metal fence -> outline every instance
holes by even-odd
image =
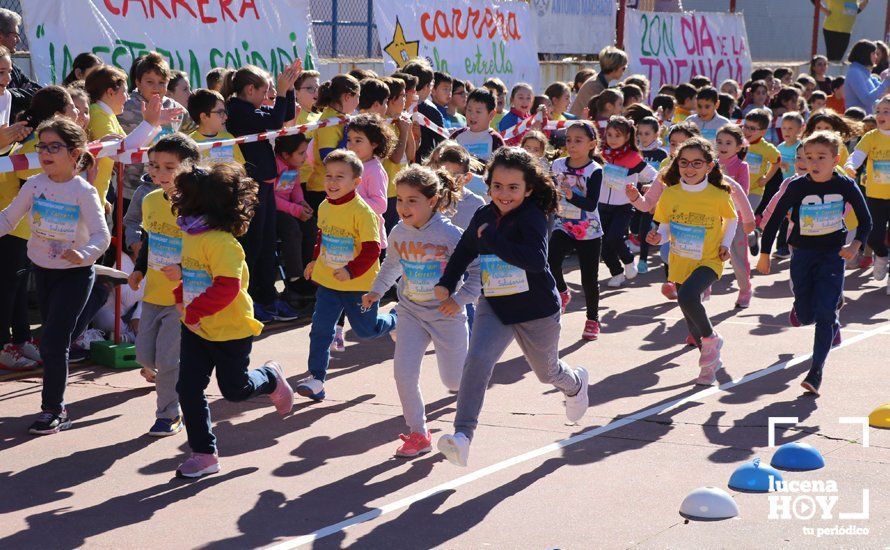
[[[310,8],[316,52],[320,58],[378,58],[382,57],[373,16],[373,0],[311,0]]]

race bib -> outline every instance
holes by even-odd
[[[345,266],[355,258],[355,247],[353,238],[349,237],[341,237],[324,234],[322,236],[321,253],[324,263],[333,269],[338,269]]]
[[[295,170],[288,170],[283,172],[276,183],[276,191],[281,191],[283,192],[288,191],[294,187],[296,181],[299,173]]]
[[[231,144],[226,146],[214,147],[209,150],[209,156],[211,160],[223,162],[229,162],[234,161],[234,148]]]
[[[890,161],[873,161],[872,165],[873,169],[872,179],[873,183],[883,185],[890,185]]]
[[[442,261],[414,261],[402,259],[400,261],[405,279],[405,285],[404,292],[407,298],[415,302],[425,302],[435,300],[434,288],[441,277],[444,269],[444,265]]]
[[[803,236],[819,236],[833,233],[842,230],[844,226],[844,201],[835,201],[822,204],[802,204],[799,211],[800,233]]]
[[[483,142],[469,144],[465,146],[465,147],[470,154],[482,160],[486,160],[490,157],[491,153],[491,141]]]
[[[507,296],[527,292],[529,288],[526,274],[524,270],[504,261],[494,254],[487,254],[480,257],[483,288],[483,292],[486,297]]]
[[[190,269],[182,268],[183,294],[183,302],[186,307],[196,298],[202,294],[205,290],[211,286],[212,281],[210,274],[203,270]]]
[[[858,7],[858,2],[848,1],[844,3],[844,14],[848,16],[856,16],[859,10]]]
[[[713,143],[716,141],[717,129],[702,129],[701,132],[702,137]]]
[[[701,260],[703,256],[706,228],[701,226],[694,226],[671,221],[670,224],[670,252],[679,257],[695,260]]]
[[[755,174],[759,174],[761,170],[763,162],[763,156],[759,154],[749,152],[745,159],[749,166],[749,173],[753,175]]]
[[[31,212],[31,227],[33,234],[44,239],[74,244],[79,216],[79,206],[50,200],[38,196],[34,201]]]
[[[623,191],[628,177],[629,169],[607,163],[603,169],[603,183],[609,188],[616,191]]]
[[[172,135],[175,131],[172,125],[165,125],[161,127],[160,131],[153,140],[153,144],[155,144],[162,138],[167,135]]]
[[[178,237],[172,237],[157,233],[149,232],[148,237],[148,244],[149,248],[148,257],[148,265],[149,269],[160,270],[164,267],[170,265],[175,265],[181,263],[181,254],[182,240]]]

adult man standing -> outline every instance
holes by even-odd
[[[15,120],[16,115],[23,110],[27,109],[34,94],[40,89],[40,85],[27,77],[17,66],[13,65],[10,82],[8,89],[12,95],[12,101],[11,120]],[[18,31],[22,24],[21,15],[11,10],[0,7],[0,44],[6,47],[11,53],[15,52],[21,37]]]

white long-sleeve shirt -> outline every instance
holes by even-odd
[[[28,257],[36,265],[50,269],[68,269],[94,264],[110,245],[110,234],[104,216],[104,210],[96,189],[80,176],[61,183],[52,181],[44,172],[28,179],[10,205],[0,213],[0,236],[9,234],[26,215],[30,214],[31,237],[28,241]],[[69,249],[73,249],[85,256],[82,264],[74,264],[62,258],[62,254]]]

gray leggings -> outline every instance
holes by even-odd
[[[713,327],[708,317],[702,302],[702,293],[717,280],[717,275],[710,267],[700,266],[694,270],[682,284],[678,284],[678,302],[686,320],[689,331],[697,343],[701,345],[701,339],[711,336],[714,332]]]

